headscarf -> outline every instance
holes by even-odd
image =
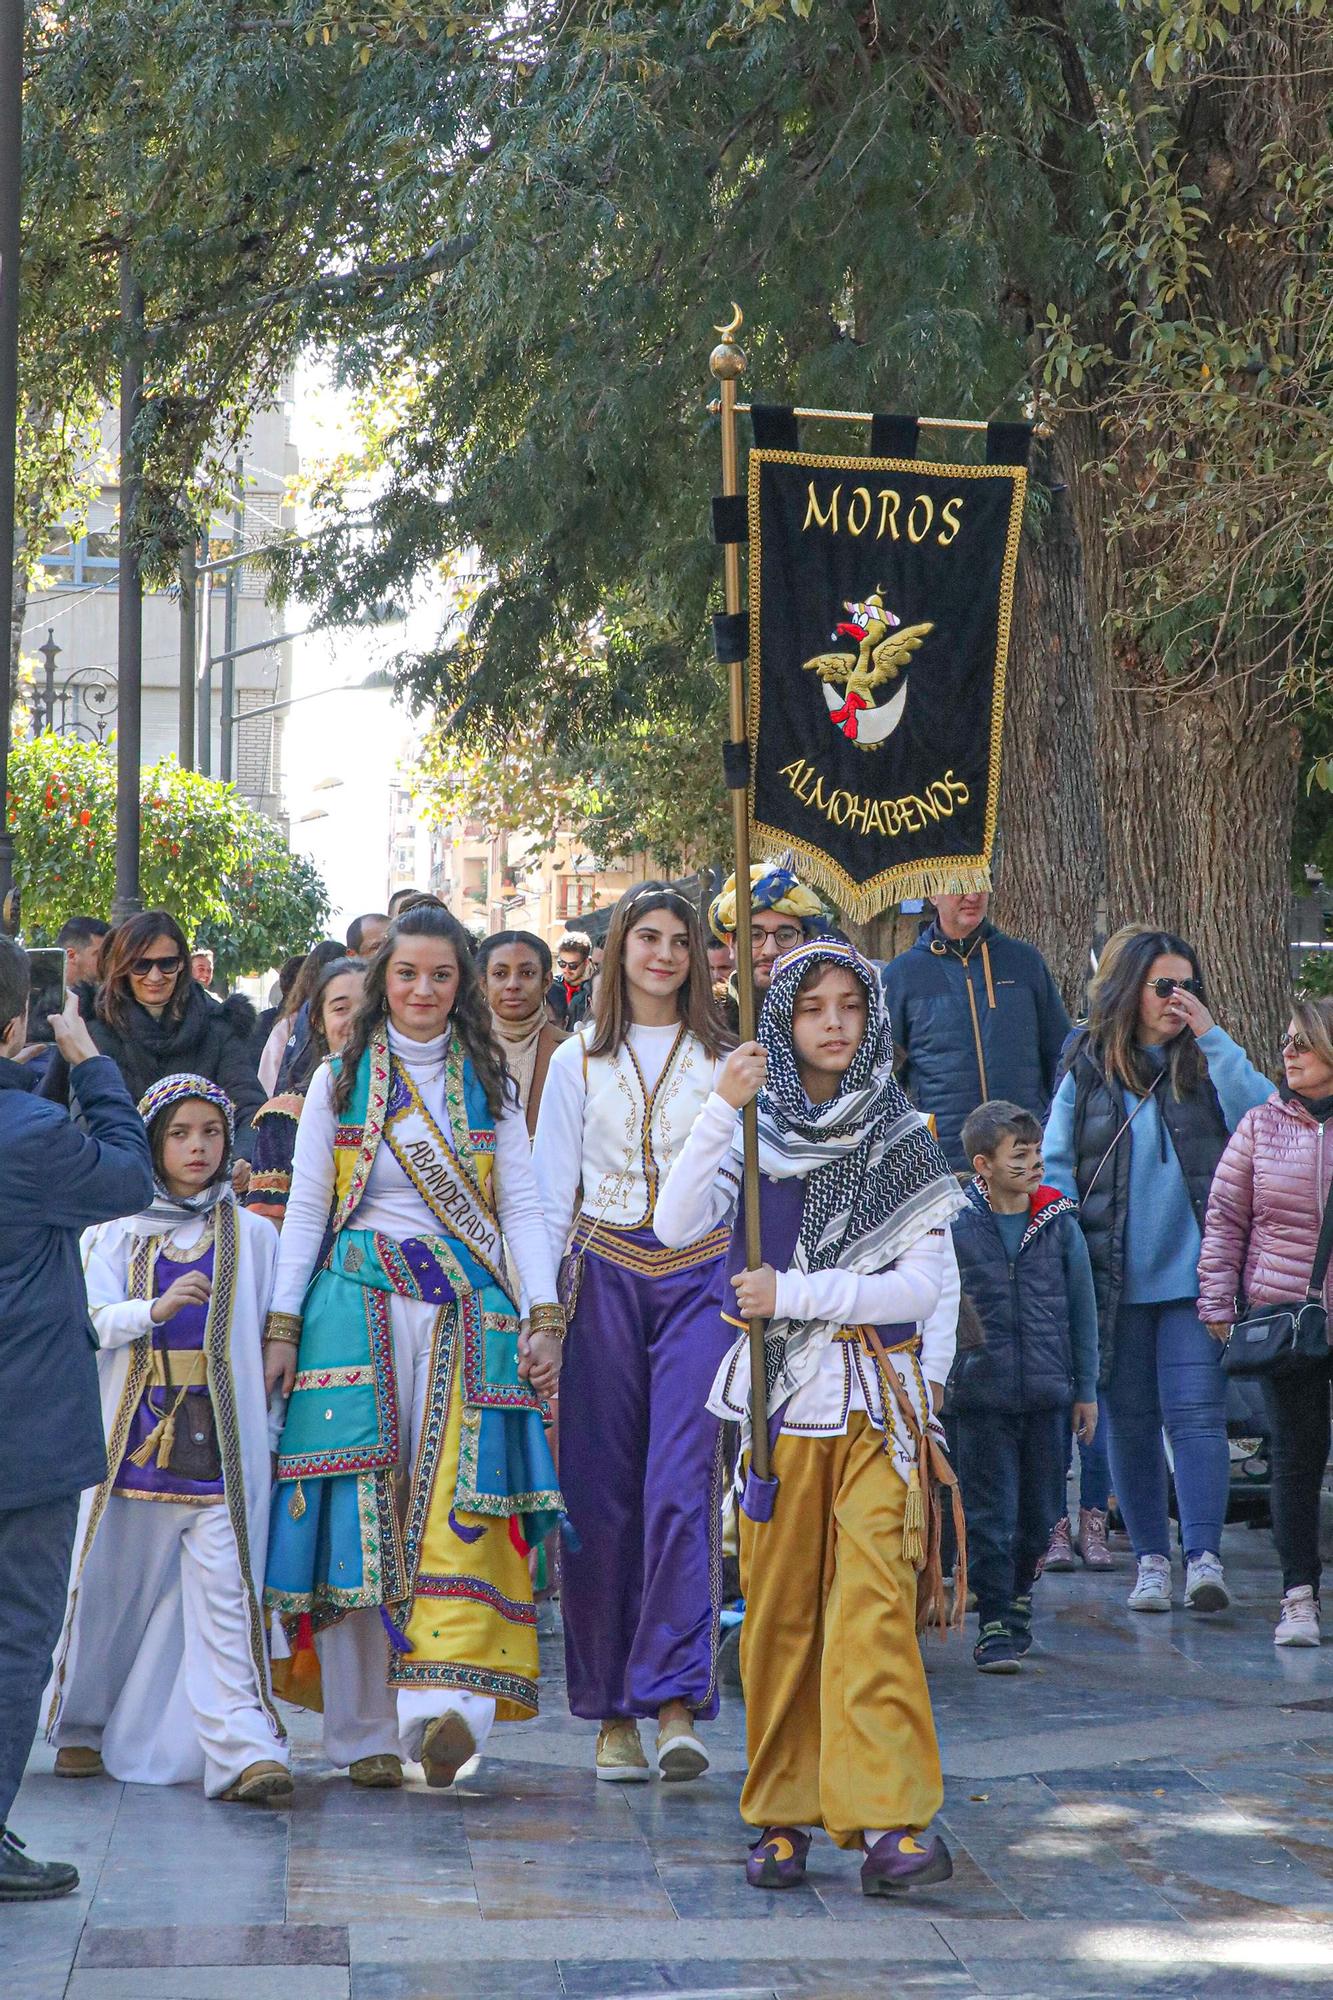
[[[768,910],[797,919],[804,926],[823,917],[823,906],[818,896],[797,878],[788,855],[777,861],[768,860],[753,864],[750,869],[751,909]],[[709,926],[715,937],[726,942],[734,935],[737,925],[736,878],[733,872],[709,908]]]
[[[818,938],[788,952],[775,965],[757,1035],[768,1056],[767,1078],[757,1102],[760,1171],[775,1179],[796,1177],[808,1180],[793,1268],[801,1272],[838,1268],[865,1273],[883,1272],[926,1233],[945,1227],[964,1201],[946,1158],[892,1073],[893,1037],[881,986],[874,970],[849,943]],[[818,965],[849,969],[864,987],[867,1003],[867,1033],[829,1102],[812,1106],[801,1082],[792,1032],[794,1002],[802,979]],[[773,1319],[765,1334],[770,1407],[790,1394],[813,1372],[813,1360],[838,1329],[832,1322]],[[739,1162],[743,1148],[739,1128],[733,1146]]]
[[[154,1199],[151,1208],[135,1219],[137,1235],[162,1234],[176,1228],[184,1218],[208,1215],[221,1201],[234,1199],[230,1178],[234,1144],[235,1110],[230,1097],[216,1084],[200,1074],[178,1073],[164,1077],[152,1085],[140,1101],[137,1109],[150,1135],[158,1118],[172,1107],[185,1101],[200,1100],[219,1108],[225,1121],[226,1141],[223,1161],[216,1179],[197,1194],[183,1198],[170,1193],[154,1168]]]

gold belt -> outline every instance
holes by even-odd
[[[207,1382],[207,1357],[204,1349],[188,1349],[182,1350],[154,1347],[151,1353],[148,1386],[182,1389],[205,1387]]]

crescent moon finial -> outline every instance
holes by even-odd
[[[733,341],[744,323],[744,314],[737,302],[731,301],[733,317],[729,324],[715,326],[714,330],[727,342]]]

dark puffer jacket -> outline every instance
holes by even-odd
[[[124,1029],[119,1029],[93,1015],[88,1018],[89,1032],[100,1051],[114,1060],[136,1105],[151,1085],[166,1076],[182,1072],[201,1074],[227,1092],[236,1108],[237,1153],[248,1160],[253,1141],[250,1121],[267,1096],[248,1054],[247,1037],[254,1013],[245,1002],[245,1011],[212,1001],[191,981],[183,1014],[178,1021],[155,1017],[132,998],[126,1008]],[[68,1069],[57,1055],[44,1081],[40,1095],[77,1109],[77,1093],[71,1091]]]
[[[984,1194],[975,1184],[967,1189],[967,1206],[953,1219],[952,1232],[962,1288],[985,1335],[982,1346],[960,1347],[947,1384],[946,1412],[1017,1414],[1072,1405],[1076,1387],[1065,1233],[1078,1231],[1077,1204],[1054,1188],[1039,1189],[1017,1258],[1012,1264]]]
[[[966,941],[947,940],[933,923],[925,927],[912,946],[884,969],[883,984],[896,1044],[905,1052],[903,1083],[922,1112],[935,1115],[939,1140],[953,1170],[961,1174],[971,1166],[961,1151],[961,1129],[966,1118],[983,1101],[1002,1097],[1044,1119],[1058,1078],[1060,1053],[1071,1026],[1048,966],[1034,947],[1012,938],[986,922]]]
[[[1074,1046],[1070,1068],[1074,1084],[1074,1175],[1079,1192],[1080,1221],[1091,1259],[1101,1332],[1102,1387],[1108,1382],[1113,1357],[1117,1316],[1124,1285],[1126,1232],[1129,1210],[1132,1133],[1124,1131],[1127,1115],[1122,1091],[1112,1088],[1088,1048],[1085,1032]],[[1176,1099],[1164,1079],[1155,1095],[1201,1233],[1213,1176],[1230,1132],[1214,1085],[1206,1075],[1201,1088],[1189,1098]]]

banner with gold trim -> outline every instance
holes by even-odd
[[[760,852],[789,847],[805,875],[854,920],[866,921],[899,899],[988,888],[998,802],[1006,666],[1027,473],[1023,464],[970,465],[757,448],[748,457],[750,826]]]

